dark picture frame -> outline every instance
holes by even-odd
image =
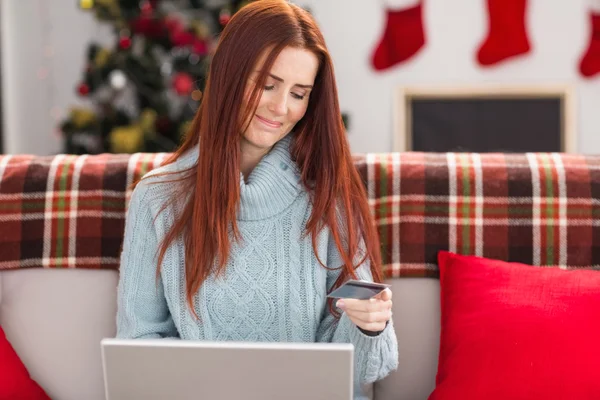
[[[525,85],[481,84],[450,87],[414,86],[397,88],[394,101],[394,130],[393,151],[399,152],[408,151],[444,152],[449,151],[480,152],[553,152],[576,153],[576,109],[574,88],[570,85]]]

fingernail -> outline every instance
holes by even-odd
[[[345,305],[343,301],[342,300],[338,300],[336,304],[337,307],[341,309],[344,309]]]

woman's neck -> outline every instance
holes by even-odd
[[[254,169],[259,163],[264,156],[269,152],[270,148],[267,149],[263,149],[256,147],[249,143],[243,138],[240,142],[240,153],[241,157],[240,164],[240,170],[246,182]]]

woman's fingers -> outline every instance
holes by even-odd
[[[390,310],[385,310],[383,311],[368,313],[360,311],[346,311],[346,314],[354,321],[358,321],[363,324],[378,323],[382,322],[385,323],[390,319],[392,314]]]

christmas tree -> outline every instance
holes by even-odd
[[[72,154],[96,154],[106,152],[120,153],[172,151],[178,146],[199,105],[211,55],[216,45],[220,33],[233,14],[249,1],[239,0],[78,0],[80,8],[86,12],[93,12],[98,20],[112,25],[114,43],[109,48],[92,42],[87,49],[86,64],[82,79],[77,88],[78,93],[88,105],[73,107],[61,127],[65,140],[65,152]]]
[[[93,12],[100,22],[111,24],[115,40],[109,48],[92,42],[87,49],[85,70],[76,90],[86,105],[72,107],[68,117],[60,126],[65,140],[65,152],[69,154],[129,153],[140,152],[172,152],[178,147],[200,103],[210,60],[221,32],[234,13],[249,2],[249,0],[78,0],[80,8],[85,12]],[[347,125],[349,116],[343,115],[343,122]]]

